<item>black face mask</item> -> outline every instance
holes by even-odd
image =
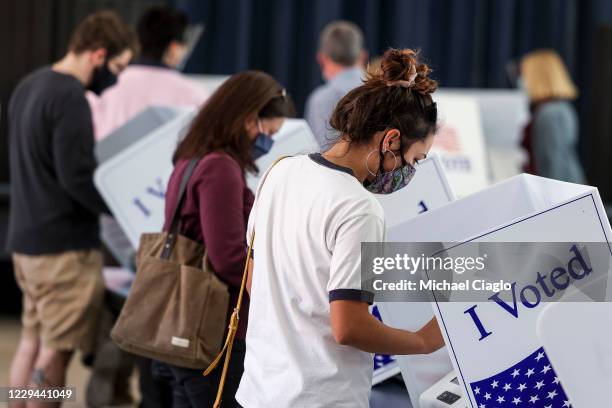
[[[91,82],[87,88],[96,94],[99,95],[107,88],[113,85],[117,82],[117,75],[111,72],[107,64],[94,69]]]

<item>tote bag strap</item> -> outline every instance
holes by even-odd
[[[251,257],[255,236],[255,231],[254,226],[250,237],[246,260],[243,271],[241,285],[236,305],[232,313],[228,327],[228,331],[225,342],[222,349],[208,367],[202,374],[205,376],[211,373],[217,366],[225,354],[223,367],[215,402],[213,408],[220,408],[222,392],[224,387],[232,351],[234,341],[238,326],[239,314],[246,284],[248,272],[248,265]],[[282,160],[291,156],[282,156],[275,160],[264,175],[258,187],[257,196],[258,197],[265,181],[268,175],[274,166]]]
[[[177,237],[179,226],[180,213],[184,200],[187,185],[199,160],[197,159],[192,159],[188,164],[183,174],[179,188],[178,196],[176,205],[173,211],[171,221],[170,220],[169,232],[163,247],[161,255],[161,259],[169,259]]]

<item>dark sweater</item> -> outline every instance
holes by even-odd
[[[246,256],[246,226],[254,198],[253,194],[246,184],[243,173],[238,163],[227,154],[214,152],[207,155],[199,161],[188,183],[182,208],[180,212],[181,234],[189,238],[202,243],[207,248],[209,261],[218,277],[228,285],[230,296],[228,317],[235,306],[241,282]],[[189,161],[182,160],[177,163],[169,181],[166,196],[164,230],[168,231],[171,215],[176,205],[180,181]],[[246,290],[240,311],[237,338],[245,339],[249,300]]]
[[[93,150],[94,141],[90,109],[84,94],[84,87],[75,77],[53,71],[50,67],[44,67],[32,73],[20,82],[12,95],[9,107],[9,154],[11,181],[9,227],[7,249],[12,252],[34,255],[64,252],[69,250],[88,249],[100,247],[98,215],[109,210],[93,184],[93,175],[96,165]]]

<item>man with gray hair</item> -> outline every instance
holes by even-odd
[[[334,109],[341,98],[354,88],[362,84],[363,68],[367,55],[363,45],[363,34],[359,27],[352,23],[345,21],[335,21],[330,23],[325,27],[320,36],[317,58],[323,77],[327,82],[314,90],[310,95],[306,103],[305,112],[305,118],[312,130],[322,151],[327,150],[337,136],[337,132],[329,126],[329,120]]]

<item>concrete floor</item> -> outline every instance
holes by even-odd
[[[18,343],[20,332],[20,323],[18,319],[14,318],[0,317],[0,386],[8,386],[8,374],[13,355]],[[80,355],[77,354],[72,361],[68,373],[66,386],[76,387],[77,402],[63,404],[67,407],[82,408],[86,407],[85,400],[85,389],[90,374],[88,368],[82,365],[80,359]]]

